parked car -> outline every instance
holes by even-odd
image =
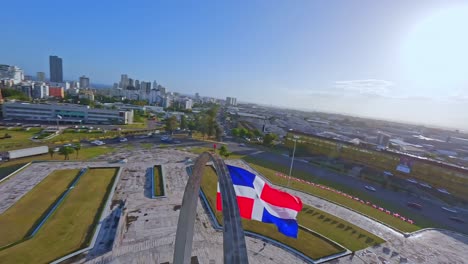
[[[373,192],[376,192],[376,189],[374,187],[370,186],[365,186],[365,189]]]
[[[119,141],[122,142],[126,142],[129,140],[126,138],[120,138]]]
[[[421,205],[417,203],[412,202],[409,202],[408,201],[407,206],[417,209],[422,209],[422,205]]]

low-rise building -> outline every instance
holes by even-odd
[[[49,87],[43,82],[35,82],[33,87],[32,96],[35,99],[41,99],[45,98],[49,96]]]
[[[377,136],[377,144],[382,147],[384,148],[388,148],[390,142],[391,136],[388,134],[381,132],[379,132]]]
[[[11,81],[15,84],[19,84],[22,81],[24,80],[24,73],[22,69],[16,66],[5,65],[1,64],[0,67],[0,79],[9,80],[13,80]]]
[[[51,97],[64,98],[64,88],[62,87],[58,87],[50,86],[49,89],[49,96]]]
[[[36,104],[17,102],[9,102],[3,104],[3,114],[4,118],[10,118],[15,120],[36,121],[56,121],[59,116],[61,118],[59,122],[72,123],[81,123],[104,124],[128,124],[133,122],[133,111],[112,110],[104,109],[97,109],[86,106],[71,104]]]
[[[96,100],[94,98],[94,94],[92,90],[86,89],[87,90],[81,89],[79,95],[79,99],[87,99],[91,101],[92,101]]]

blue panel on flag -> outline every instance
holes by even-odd
[[[253,183],[256,176],[250,172],[241,168],[233,166],[227,165],[230,174],[234,185],[239,185],[254,188],[254,187]]]
[[[285,219],[279,218],[269,213],[267,209],[264,209],[262,220],[262,222],[267,223],[272,223],[276,225],[278,229],[278,231],[289,237],[297,238],[298,234],[298,224],[296,220],[294,219]]]

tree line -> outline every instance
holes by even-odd
[[[206,137],[211,138],[215,137],[219,141],[221,140],[223,133],[222,127],[216,122],[216,117],[220,106],[216,105],[205,111],[195,115],[193,119],[187,120],[186,116],[182,115],[179,122],[176,116],[172,116],[166,119],[165,128],[172,134],[178,127],[182,130],[187,129],[191,131],[197,131],[201,133],[204,139]]]

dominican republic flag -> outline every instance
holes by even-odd
[[[280,232],[287,236],[297,238],[298,230],[298,224],[296,218],[298,212],[302,210],[302,201],[297,197],[282,191],[272,188],[260,177],[244,169],[238,167],[227,165],[229,170],[236,194],[241,217],[247,219],[260,221],[266,223],[271,223],[275,224]],[[217,210],[222,211],[222,203],[220,191],[218,182],[217,201]]]

